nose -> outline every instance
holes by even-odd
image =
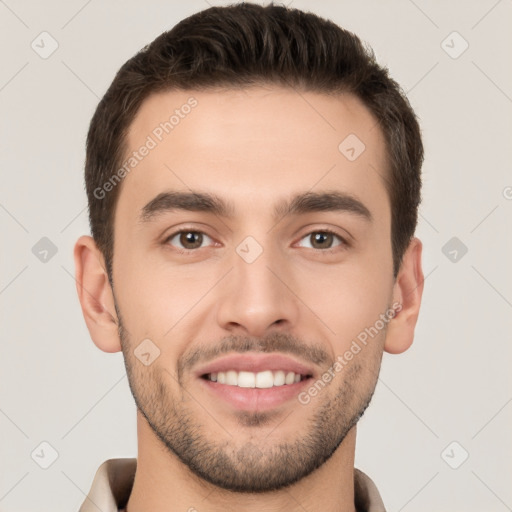
[[[232,334],[261,337],[273,329],[288,330],[296,326],[299,316],[299,300],[293,292],[293,273],[286,263],[286,257],[280,256],[265,248],[255,261],[246,260],[237,253],[233,257],[233,269],[228,274],[218,297],[217,319],[220,327]]]

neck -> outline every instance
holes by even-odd
[[[249,512],[265,510],[295,512],[293,511],[355,512],[354,501],[354,462],[356,427],[352,429],[330,459],[314,472],[292,485],[277,491],[253,494],[228,491],[215,486],[196,476],[174,454],[170,453],[157,437],[143,416],[137,411],[138,456],[136,473],[131,494],[125,512],[171,512],[178,511],[201,512],[225,512],[229,510],[243,510]]]

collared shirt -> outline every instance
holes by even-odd
[[[131,492],[134,480],[137,462],[137,458],[119,458],[108,460],[101,464],[96,473],[90,491],[78,512],[96,512],[100,510],[104,512],[123,512]],[[355,505],[358,512],[385,512],[385,508],[379,493],[373,481],[362,471],[355,469],[354,476]]]

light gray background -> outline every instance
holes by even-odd
[[[401,356],[386,355],[374,400],[359,426],[356,464],[376,481],[389,511],[511,511],[512,435],[511,337],[512,275],[510,270],[512,202],[511,144],[512,128],[512,1],[506,0],[431,2],[416,0],[376,1],[293,1],[290,5],[326,16],[365,39],[406,91],[421,121],[426,149],[421,219],[417,234],[424,242],[425,293],[414,345]],[[100,463],[107,458],[136,456],[135,406],[129,390],[121,354],[106,354],[95,348],[87,332],[76,296],[72,252],[74,241],[88,230],[83,174],[85,135],[95,107],[119,68],[133,53],[184,17],[209,6],[207,1],[32,1],[0,0],[0,40],[1,168],[0,223],[2,235],[0,290],[2,345],[0,363],[0,511],[77,511]],[[30,46],[43,30],[49,32],[60,47],[44,60]],[[44,263],[31,250],[42,237],[48,237],[59,251]],[[453,263],[441,250],[455,236],[469,251]],[[47,470],[38,466],[51,452],[39,444],[47,441],[60,455]],[[470,44],[459,58],[452,58],[444,49],[457,53],[464,42],[455,35],[442,42],[455,30]],[[469,457],[457,470],[449,467],[460,462],[467,450]]]

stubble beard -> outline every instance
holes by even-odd
[[[133,345],[123,325],[118,310],[119,330],[130,388],[137,407],[155,434],[172,456],[176,456],[184,464],[198,477],[222,489],[244,493],[263,493],[281,489],[291,485],[311,474],[331,457],[361,417],[371,401],[377,380],[382,354],[375,352],[364,360],[353,360],[308,405],[301,405],[297,399],[297,407],[316,407],[316,411],[304,424],[300,424],[295,440],[272,443],[261,435],[260,427],[268,427],[274,423],[276,432],[279,428],[279,423],[288,421],[278,412],[239,411],[236,415],[238,424],[235,432],[230,432],[222,426],[223,439],[209,434],[214,430],[218,432],[222,425],[192,397],[184,386],[183,375],[176,379],[169,371],[154,364],[146,368],[133,355]],[[172,379],[179,383],[179,394],[173,393]],[[240,431],[244,431],[244,439],[238,438]],[[287,414],[293,423],[293,412]]]

